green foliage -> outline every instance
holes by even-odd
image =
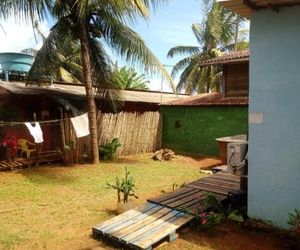
[[[210,228],[216,225],[221,223],[227,219],[235,221],[239,223],[240,223],[244,222],[244,218],[241,214],[241,211],[237,210],[233,210],[227,209],[218,201],[214,194],[210,193],[205,193],[203,198],[200,202],[198,210],[198,214],[197,216],[199,221],[202,228]]]
[[[117,149],[122,145],[119,140],[118,138],[113,138],[111,142],[103,145],[99,145],[99,151],[100,159],[103,160],[111,160],[115,157]]]
[[[221,51],[226,51],[241,48],[243,45],[239,46],[238,31],[240,24],[243,20],[242,18],[236,16],[234,13],[218,4],[215,0],[205,0],[204,3],[205,8],[203,12],[203,19],[201,23],[194,23],[192,26],[192,31],[200,46],[177,46],[170,49],[168,53],[168,57],[173,57],[177,55],[186,56],[175,65],[172,71],[172,77],[176,77],[177,74],[181,72],[180,80],[177,86],[178,91],[184,90],[185,93],[190,94],[194,92],[203,93],[201,92],[217,91],[219,90],[222,77],[222,68],[219,66],[210,66],[200,67],[199,62],[210,59],[222,55]]]
[[[222,205],[217,199],[213,193],[205,193],[204,196],[204,200],[203,198],[200,202],[200,208],[201,210],[205,210],[209,207],[212,212],[217,213],[224,213],[225,211],[224,207]]]
[[[118,177],[115,178],[115,184],[111,184],[107,183],[107,186],[116,190],[117,190],[117,192],[118,202],[124,201],[123,202],[123,203],[127,203],[130,196],[131,197],[137,198],[139,197],[135,195],[135,182],[132,176],[129,177],[130,173],[127,169],[127,167],[125,167],[125,178],[121,178],[121,179]],[[121,195],[123,195],[123,199],[121,199]]]
[[[240,213],[241,212],[237,210],[233,210],[235,211],[230,212],[228,216],[227,217],[228,219],[239,223],[243,223],[244,222],[244,218],[243,217]]]
[[[136,89],[149,90],[148,85],[150,81],[146,79],[144,74],[140,74],[140,75],[132,68],[126,68],[125,66],[120,68],[116,65],[115,64],[113,75],[113,80],[115,85],[120,87],[123,89]]]
[[[297,230],[300,226],[300,209],[295,209],[294,212],[290,213],[289,212],[289,217],[287,223],[292,226],[292,230]]]

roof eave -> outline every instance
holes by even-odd
[[[200,64],[199,66],[202,67],[216,65],[234,64],[236,63],[247,62],[249,61],[249,58],[243,58],[239,59],[235,59],[223,61],[209,62],[205,62]]]

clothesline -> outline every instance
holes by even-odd
[[[89,124],[88,117],[87,113],[74,117],[70,118],[59,119],[56,119],[44,121],[21,122],[1,122],[0,120],[0,127],[3,127],[9,125],[26,125],[32,135],[35,139],[35,143],[39,143],[44,140],[41,138],[43,137],[41,128],[40,127],[41,124],[45,124],[58,123],[62,121],[68,120],[70,119],[75,131],[77,138],[83,137],[89,135]],[[32,126],[31,124],[34,124],[35,122],[36,126]]]
[[[55,119],[51,120],[37,121],[31,121],[28,123],[37,123],[41,124],[54,123],[58,123],[58,122],[70,119],[71,118],[65,118],[63,119]],[[6,122],[0,121],[0,126],[13,125],[24,125],[25,122]]]

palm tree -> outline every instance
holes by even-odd
[[[161,72],[172,86],[172,81],[167,72],[156,58],[146,46],[142,38],[127,26],[127,21],[136,21],[137,16],[148,17],[148,9],[151,5],[155,7],[161,1],[153,0],[97,0],[93,1],[85,0],[32,0],[28,1],[20,0],[0,0],[0,13],[5,18],[11,15],[17,15],[28,20],[43,19],[50,13],[57,19],[57,21],[38,54],[36,60],[42,59],[46,59],[45,54],[49,58],[56,57],[55,52],[59,42],[70,39],[74,40],[80,44],[82,72],[86,93],[90,132],[91,136],[92,160],[93,163],[99,163],[96,115],[96,108],[94,99],[93,84],[98,86],[98,93],[108,98],[117,92],[113,89],[107,89],[111,84],[111,71],[108,57],[104,49],[103,42],[122,56],[129,61],[140,63],[146,72],[156,73]],[[51,61],[43,65],[47,69]]]
[[[120,68],[116,65],[114,66],[113,77],[113,82],[117,85],[115,86],[119,86],[123,89],[134,89],[149,90],[148,85],[151,81],[147,80],[144,74],[139,74],[132,68],[128,68],[124,66]]]
[[[203,14],[204,18],[201,24],[197,23],[192,25],[192,30],[200,46],[177,46],[170,49],[168,53],[168,57],[173,57],[177,55],[188,55],[188,56],[180,60],[173,68],[171,76],[174,77],[181,71],[180,79],[177,87],[177,91],[183,90],[189,94],[196,92],[200,93],[218,90],[221,77],[221,68],[217,66],[198,67],[201,61],[216,57],[222,54],[222,52],[234,47],[234,42],[236,27],[236,20],[235,15],[215,2],[215,0],[204,0],[205,9]]]

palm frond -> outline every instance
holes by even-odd
[[[168,52],[167,57],[173,58],[175,55],[190,55],[195,54],[200,52],[200,48],[197,46],[178,46],[171,48]]]
[[[104,20],[100,18],[96,18],[93,28],[101,32],[103,38],[106,42],[108,46],[118,53],[121,57],[125,58],[129,64],[138,66],[143,69],[146,73],[155,74],[160,73],[169,84],[171,88],[175,91],[174,83],[168,72],[156,57],[146,45],[144,40],[135,32],[131,29],[118,20],[112,18]]]

